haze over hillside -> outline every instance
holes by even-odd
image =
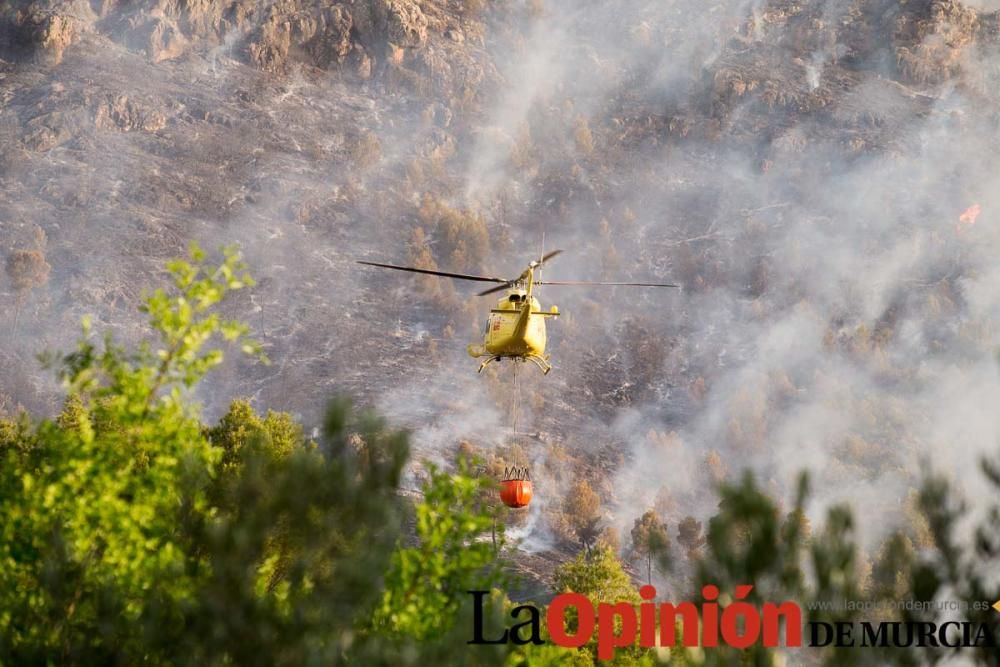
[[[0,239],[4,250],[39,249],[52,269],[45,284],[21,289],[8,274],[0,282],[0,410],[55,411],[53,382],[34,360],[36,351],[70,346],[83,314],[127,341],[144,335],[138,295],[163,281],[162,266],[194,240],[207,247],[239,242],[259,283],[227,313],[248,322],[274,362],[270,368],[233,360],[202,399],[213,416],[235,395],[314,420],[333,393],[349,392],[413,429],[418,455],[449,461],[463,439],[487,454],[508,441],[511,365],[502,364],[477,377],[464,345],[478,336],[492,297],[477,299],[469,286],[356,266],[356,258],[513,277],[544,248],[566,250],[544,273],[551,278],[680,282],[683,291],[549,288],[542,296],[565,314],[548,329],[555,370],[548,377],[523,369],[522,423],[542,436],[519,443],[536,479],[537,499],[520,532],[529,550],[559,544],[561,501],[576,478],[588,478],[601,497],[607,522],[625,536],[635,517],[654,505],[673,525],[687,514],[705,520],[715,509],[712,483],[752,468],[787,502],[799,469],[813,470],[819,502],[847,501],[863,513],[865,545],[876,545],[885,526],[909,519],[922,459],[964,480],[1000,439],[1000,389],[995,360],[1000,299],[998,157],[1000,16],[996,3],[935,0],[652,0],[622,4],[578,1],[250,0],[42,0],[0,4]]]

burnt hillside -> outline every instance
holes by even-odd
[[[0,277],[0,410],[54,411],[52,381],[33,358],[36,351],[70,346],[82,314],[126,341],[143,336],[139,294],[162,281],[161,267],[194,240],[207,247],[239,242],[259,284],[228,309],[251,325],[274,363],[270,368],[233,360],[202,399],[213,416],[236,394],[313,421],[331,394],[347,391],[414,429],[418,454],[448,461],[463,441],[484,454],[532,463],[540,497],[519,524],[526,550],[554,549],[575,539],[563,499],[584,478],[599,495],[602,520],[626,545],[633,519],[653,506],[674,525],[689,514],[704,520],[714,511],[713,482],[752,467],[786,499],[798,469],[813,469],[822,503],[840,499],[865,508],[867,544],[879,541],[883,525],[912,514],[912,490],[924,457],[960,475],[997,444],[1000,389],[993,360],[1000,303],[997,161],[1000,18],[989,1],[796,0],[608,3],[544,0],[277,0],[42,0],[0,3],[0,243],[5,254],[36,250],[51,268],[43,281]],[[536,436],[508,442],[511,368],[502,364],[477,377],[464,345],[478,336],[490,301],[463,285],[358,267],[355,258],[513,276],[538,252],[544,246],[567,251],[544,270],[552,278],[682,282],[682,292],[548,289],[542,296],[565,314],[549,328],[554,373],[522,372],[521,419]]]

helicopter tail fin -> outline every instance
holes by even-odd
[[[516,339],[523,339],[527,329],[531,313],[531,304],[530,300],[526,299],[521,307],[517,322],[512,336]]]

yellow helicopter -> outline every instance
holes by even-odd
[[[482,344],[470,344],[467,348],[469,355],[477,359],[486,357],[479,366],[479,373],[491,363],[506,358],[516,361],[532,361],[546,375],[551,369],[548,356],[545,352],[546,340],[545,318],[559,316],[559,309],[554,305],[547,311],[543,311],[533,292],[536,285],[593,286],[680,287],[675,284],[621,282],[559,281],[535,280],[535,272],[547,261],[560,254],[562,250],[554,250],[529,263],[527,267],[517,278],[509,279],[454,273],[359,260],[358,264],[470,281],[498,283],[498,286],[480,292],[477,296],[484,296],[503,290],[507,292],[491,310],[486,325]]]

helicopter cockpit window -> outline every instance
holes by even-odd
[[[512,294],[509,298],[510,301],[515,303],[521,301],[521,295],[516,294]]]

